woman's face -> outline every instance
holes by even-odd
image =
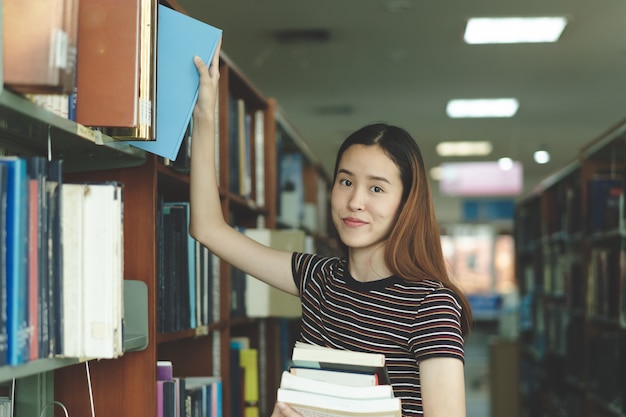
[[[386,240],[395,222],[401,202],[403,188],[399,169],[395,164],[386,154],[380,146],[353,145],[344,152],[338,165],[335,183],[333,184],[331,196],[331,209],[333,222],[343,243],[351,249],[361,249],[377,247]]]

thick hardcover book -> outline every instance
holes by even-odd
[[[138,89],[135,96],[137,107],[136,119],[134,126],[118,127],[106,127],[102,130],[108,135],[123,140],[154,140],[156,124],[154,111],[156,92],[156,69],[157,15],[158,0],[140,0],[138,40],[139,40],[138,75]]]
[[[3,0],[3,47],[4,81],[7,86],[22,93],[44,93],[68,94],[73,90],[74,80],[77,37],[76,31],[78,15],[78,0]]]
[[[321,369],[365,373],[378,375],[378,384],[383,385],[391,384],[385,363],[385,356],[382,354],[335,349],[331,348],[312,345],[300,342],[297,342],[293,349],[292,358],[292,362],[294,367]]]
[[[64,300],[66,343],[64,355],[74,357],[113,358],[123,353],[122,331],[123,309],[123,203],[121,183],[106,183],[63,184],[64,205],[68,210],[64,213],[65,239],[64,262],[65,266],[63,278],[65,295]],[[70,188],[79,188],[73,200],[67,199]],[[71,213],[69,205],[77,209],[74,218],[68,217]],[[75,332],[76,339],[70,340]]]
[[[133,145],[162,157],[175,160],[191,118],[198,93],[199,76],[193,61],[195,55],[200,56],[205,62],[210,63],[222,34],[221,30],[160,4],[158,8],[157,39],[156,141],[128,141]]]
[[[100,126],[131,127],[136,126],[139,112],[138,103],[140,44],[140,7],[143,0],[80,0],[78,34],[80,41],[78,45],[76,122],[88,126]]]

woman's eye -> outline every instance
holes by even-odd
[[[340,179],[340,184],[346,186],[351,186],[352,184],[352,182],[350,180],[346,179],[342,179],[341,181]]]
[[[373,186],[372,188],[371,186],[371,190],[376,193],[379,193],[383,191],[383,189],[382,188],[377,186]]]

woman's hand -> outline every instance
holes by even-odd
[[[272,417],[300,417],[302,416],[287,405],[283,403],[277,402],[275,405],[273,412],[271,416]]]
[[[194,117],[200,117],[207,116],[214,117],[220,76],[219,69],[219,59],[221,47],[221,37],[213,57],[208,67],[199,56],[194,56],[194,63],[200,76],[198,97],[194,109]]]

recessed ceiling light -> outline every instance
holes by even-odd
[[[509,157],[503,157],[497,160],[497,162],[499,167],[503,170],[507,171],[513,168],[514,164],[514,161]]]
[[[566,17],[535,17],[531,18],[513,17],[506,18],[470,18],[467,23],[464,38],[465,42],[469,44],[517,43],[526,43],[557,42],[567,23]]]
[[[487,141],[460,141],[456,142],[441,142],[436,147],[437,154],[443,157],[454,156],[484,156],[490,154],[492,150],[492,144]]]
[[[501,98],[497,99],[455,99],[448,102],[446,109],[447,115],[452,118],[475,118],[498,117],[511,117],[515,115],[519,107],[519,103],[517,99],[513,98]]]
[[[536,151],[535,151],[533,155],[533,158],[537,164],[545,164],[549,162],[550,160],[550,155],[548,151],[544,149],[540,149]]]

